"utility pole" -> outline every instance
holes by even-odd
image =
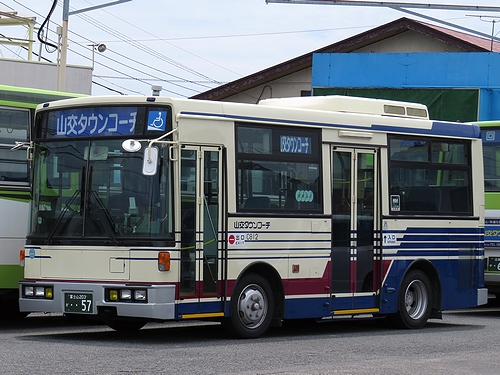
[[[68,25],[69,15],[76,14],[97,9],[103,8],[109,6],[131,1],[133,0],[119,0],[103,4],[69,12],[69,0],[63,0],[63,7],[62,30],[59,38],[60,42],[59,49],[58,65],[57,88],[58,91],[65,91],[66,75],[67,56],[68,36]]]

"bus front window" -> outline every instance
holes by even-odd
[[[167,163],[160,157],[158,171],[155,176],[142,175],[143,153],[128,153],[121,148],[122,140],[107,140],[92,141],[48,142],[37,146],[35,150],[34,163],[37,183],[33,187],[32,219],[30,234],[32,238],[43,238],[45,242],[54,242],[59,238],[104,240],[119,244],[124,240],[143,240],[147,238],[170,238],[172,231],[172,225],[170,221],[171,197],[169,186],[170,176]]]

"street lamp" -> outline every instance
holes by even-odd
[[[99,43],[101,44],[93,44],[89,45],[92,49],[92,72],[94,69],[95,53],[95,49],[96,50],[101,53],[105,52],[107,48],[105,44]]]

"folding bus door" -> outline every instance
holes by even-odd
[[[196,147],[183,147],[181,151],[181,256],[180,289],[181,304],[179,309],[181,315],[201,314],[222,312],[221,289],[220,277],[222,269],[223,252],[221,247],[224,242],[221,237],[223,223],[222,219],[222,210],[224,191],[224,187],[222,183],[222,153],[220,148],[214,147]]]
[[[357,309],[372,308],[378,304],[375,297],[380,278],[378,270],[379,256],[376,246],[375,228],[377,224],[375,218],[378,210],[376,206],[377,201],[376,197],[378,192],[376,166],[377,155],[376,150],[362,149],[335,148],[332,152],[332,241],[331,264],[331,302],[332,310],[337,311]]]

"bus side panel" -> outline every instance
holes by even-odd
[[[26,235],[26,224],[28,221],[28,213],[29,205],[27,201],[20,201],[1,198],[2,214],[0,218],[0,289],[18,290],[18,281],[23,280],[23,268],[20,266],[19,253],[24,247]]]
[[[391,313],[397,311],[397,302],[400,289],[400,284],[409,268],[415,268],[424,270],[432,284],[441,289],[431,291],[435,293],[441,293],[438,309],[445,310],[460,308],[475,307],[478,303],[478,288],[482,287],[482,238],[483,234],[481,228],[477,229],[477,224],[472,221],[450,221],[450,227],[429,226],[431,220],[424,222],[419,226],[415,227],[415,221],[407,222],[409,226],[405,229],[403,220],[384,220],[383,245],[383,258],[385,263],[393,262],[383,282],[381,313]]]
[[[489,293],[495,294],[495,296],[500,296],[500,211],[498,207],[499,193],[486,193],[485,196],[486,206],[485,231],[485,253],[484,276],[485,285],[488,289]],[[492,207],[497,209],[487,209]]]
[[[324,316],[329,310],[329,285],[331,246],[331,227],[330,220],[315,218],[311,219],[299,218],[292,218],[285,220],[278,218],[242,217],[240,218],[229,218],[228,247],[228,290],[227,297],[231,297],[232,291],[241,275],[246,272],[254,272],[258,269],[267,269],[263,277],[270,277],[272,269],[277,272],[282,283],[286,298],[285,314],[289,317],[295,318],[302,317],[317,317]]]

